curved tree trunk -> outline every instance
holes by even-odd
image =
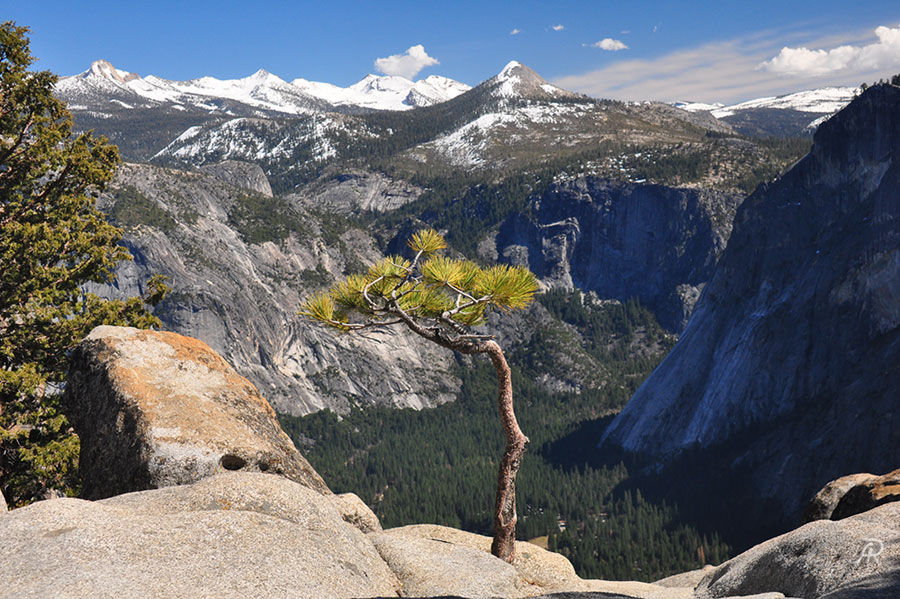
[[[483,345],[497,372],[499,390],[498,397],[498,408],[507,443],[500,465],[494,511],[494,536],[490,553],[511,564],[515,558],[515,527],[517,520],[515,490],[515,478],[529,440],[519,428],[513,408],[511,373],[500,346],[495,341],[488,341]]]
[[[515,477],[529,441],[519,427],[514,413],[511,374],[501,347],[494,340],[476,341],[463,338],[451,339],[432,328],[428,328],[417,322],[402,310],[394,297],[392,307],[402,322],[415,333],[442,346],[467,354],[487,353],[490,358],[497,373],[499,391],[498,396],[498,409],[507,444],[500,464],[493,519],[494,527],[494,537],[492,542],[491,553],[509,563],[515,560],[515,526],[517,521],[515,491]]]

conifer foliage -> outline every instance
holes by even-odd
[[[482,267],[470,261],[450,259],[438,254],[447,247],[444,238],[434,230],[426,229],[415,233],[408,243],[414,254],[412,261],[399,256],[387,256],[371,267],[366,274],[350,276],[333,286],[329,292],[315,295],[302,306],[301,314],[344,332],[402,324],[415,333],[441,346],[466,354],[488,354],[496,371],[499,385],[498,406],[507,443],[500,465],[494,511],[494,537],[491,553],[509,562],[515,558],[515,527],[516,523],[515,478],[529,439],[520,430],[513,410],[511,373],[501,347],[488,336],[471,333],[471,327],[484,323],[487,311],[494,308],[504,311],[526,307],[531,302],[538,287],[536,276],[525,268],[502,265]]]
[[[95,206],[96,196],[112,178],[118,159],[117,148],[89,134],[72,135],[72,119],[64,104],[52,96],[56,75],[28,70],[33,61],[26,28],[7,22],[0,25],[0,485],[8,501],[17,506],[45,495],[50,490],[68,493],[76,492],[79,443],[60,408],[59,391],[66,372],[68,351],[95,326],[102,324],[127,324],[144,327],[159,324],[145,309],[145,301],[160,301],[167,290],[162,278],[154,277],[148,284],[146,297],[110,302],[82,290],[85,283],[111,281],[116,263],[130,256],[118,243],[122,232],[107,222]]]

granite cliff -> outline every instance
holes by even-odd
[[[206,340],[267,394],[278,411],[300,415],[326,408],[344,412],[354,404],[426,408],[454,399],[459,387],[452,354],[407,334],[379,333],[366,336],[337,336],[295,316],[301,298],[375,262],[384,251],[401,252],[413,220],[381,235],[396,240],[383,249],[361,211],[388,212],[414,199],[422,190],[375,173],[361,171],[322,181],[291,195],[273,197],[262,170],[254,164],[228,161],[190,172],[149,165],[124,164],[110,192],[99,204],[125,232],[124,242],[136,260],[120,265],[116,285],[95,290],[104,295],[121,297],[141,293],[141,285],[153,272],[170,276],[173,293],[155,310],[167,329]],[[548,288],[594,291],[599,298],[627,300],[635,296],[650,307],[670,330],[679,331],[726,241],[740,193],[617,183],[595,178],[580,178],[533,195],[529,209],[508,218],[480,247],[485,259],[525,264],[536,272]],[[493,318],[488,327],[505,345],[526,343],[536,329],[569,328],[534,305],[526,318],[505,324]],[[583,347],[570,347],[560,363],[547,364],[552,389],[577,389],[598,384],[596,371],[579,374],[561,364],[584,353]]]
[[[687,326],[674,349],[646,381],[606,432],[602,442],[653,463],[691,460],[705,466],[691,475],[699,487],[709,488],[710,468],[717,472],[715,497],[702,499],[708,504],[735,500],[754,509],[756,534],[799,521],[803,505],[826,481],[851,472],[888,471],[895,467],[900,447],[900,415],[896,403],[900,379],[900,87],[881,84],[870,89],[818,129],[811,153],[781,178],[754,193],[738,210],[731,239]]]
[[[625,183],[590,177],[581,177],[554,185],[545,193],[532,199],[528,212],[515,214],[502,224],[491,248],[502,260],[526,266],[541,277],[547,286],[596,292],[599,297],[626,300],[636,297],[653,310],[661,324],[674,331],[683,329],[701,289],[710,276],[731,232],[731,221],[744,195],[732,192]]]
[[[295,316],[301,297],[332,282],[334,276],[373,262],[382,255],[370,234],[334,216],[301,203],[298,198],[273,198],[261,170],[256,165],[228,162],[202,172],[187,172],[146,165],[126,164],[120,168],[111,193],[101,198],[99,205],[125,230],[124,242],[135,259],[120,266],[115,286],[96,290],[108,296],[138,295],[150,272],[168,275],[173,293],[155,310],[167,329],[204,339],[267,394],[278,411],[303,415],[326,407],[343,412],[354,402],[420,408],[452,400],[459,383],[450,372],[453,356],[413,336],[382,332],[367,336],[337,336]]]

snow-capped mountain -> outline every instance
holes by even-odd
[[[828,118],[846,106],[860,92],[858,87],[827,87],[771,97],[764,97],[730,105],[720,103],[676,102],[671,105],[689,112],[707,112],[716,118],[736,126],[738,131],[752,134],[761,131],[773,132],[760,127],[757,122],[762,118],[781,122],[787,133],[809,133]],[[783,115],[778,119],[772,111],[782,111]]]
[[[296,87],[335,106],[352,106],[384,110],[403,110],[440,103],[453,98],[471,89],[468,85],[444,77],[433,75],[416,82],[397,76],[378,76],[369,74],[363,80],[345,88],[330,84],[309,81],[305,79],[296,79],[291,83]]]
[[[432,161],[457,167],[487,167],[494,164],[498,146],[531,153],[533,145],[519,143],[530,138],[535,141],[551,135],[553,142],[566,137],[568,145],[577,146],[585,137],[582,129],[594,129],[605,121],[606,115],[596,101],[553,86],[527,67],[513,60],[494,76],[473,89],[447,78],[432,76],[414,83],[406,78],[369,76],[347,88],[299,79],[290,83],[293,87],[330,105],[400,110],[446,102],[443,118],[431,116],[412,128],[434,130],[408,149],[408,157],[417,162]],[[239,117],[223,122],[216,120],[188,129],[151,157],[158,160],[174,160],[198,165],[222,159],[307,161],[320,164],[354,150],[345,146],[349,139],[366,141],[388,135],[405,136],[400,130],[384,131],[376,124],[371,127],[361,115],[311,114],[287,126],[252,118]]]
[[[533,70],[517,61],[511,61],[495,76],[480,85],[491,90],[493,96],[505,98],[521,98],[533,100],[548,100],[567,98],[576,98],[581,96],[550,84]]]
[[[469,86],[444,77],[432,76],[416,82],[400,77],[370,75],[354,85],[344,88],[329,84],[298,79],[290,83],[262,69],[248,77],[228,80],[206,77],[185,81],[172,81],[153,76],[142,77],[134,73],[118,69],[107,61],[97,60],[86,71],[78,75],[60,78],[55,92],[74,109],[102,110],[109,108],[153,108],[165,105],[182,110],[193,108],[239,116],[262,116],[248,111],[247,106],[261,111],[297,115],[331,110],[335,107],[352,107],[383,110],[402,110],[443,102],[467,91]]]
[[[117,69],[107,61],[100,60],[94,62],[88,70],[78,75],[60,78],[55,93],[69,103],[71,109],[86,109],[101,110],[115,106],[121,108],[152,108],[166,105],[183,110],[197,108],[211,112],[238,113],[247,111],[228,110],[236,103],[261,110],[290,114],[303,114],[328,108],[323,102],[264,70],[260,70],[245,79],[219,80],[208,76],[187,81],[171,81],[153,76],[141,77],[137,74]]]
[[[827,87],[818,89],[803,91],[775,97],[766,97],[748,101],[714,110],[712,114],[718,118],[729,116],[738,111],[755,108],[765,108],[788,109],[811,113],[830,114],[837,112],[847,105],[860,92],[858,87]]]
[[[745,143],[725,141],[711,149],[705,131],[731,135],[732,127],[704,112],[689,112],[657,102],[626,103],[593,99],[552,85],[526,66],[514,61],[473,89],[442,77],[430,77],[415,83],[404,78],[370,76],[347,88],[302,79],[289,83],[264,70],[244,79],[221,81],[210,77],[180,82],[140,76],[97,62],[89,72],[61,81],[58,90],[71,107],[79,129],[93,129],[117,144],[124,159],[198,167],[226,160],[240,160],[260,165],[280,193],[296,189],[343,168],[358,168],[373,156],[406,173],[445,173],[463,170],[493,171],[524,168],[577,157],[583,163],[577,172],[620,176],[636,182],[647,180],[658,156],[652,152],[628,151],[629,146],[678,146],[682,153],[716,152],[716,160],[729,164],[754,165],[768,156]],[[373,107],[402,111],[402,117],[386,116]],[[724,175],[701,173],[695,177],[733,177],[736,167]],[[416,111],[410,107],[432,104]]]

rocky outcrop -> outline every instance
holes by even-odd
[[[346,215],[367,212],[387,212],[398,208],[418,198],[424,190],[408,182],[391,178],[381,173],[351,170],[330,178],[323,179],[305,188],[303,194],[296,196],[299,201],[319,209]]]
[[[489,553],[463,546],[422,538],[404,538],[388,533],[382,533],[374,536],[372,540],[384,560],[397,575],[401,585],[401,597],[429,597],[448,596],[471,597],[523,597],[528,596],[513,566],[494,557]]]
[[[344,522],[328,497],[281,477],[250,473],[227,473],[190,485],[129,494],[97,503],[69,498],[38,502],[0,517],[0,595],[24,599],[52,597],[86,598],[107,597],[209,597],[230,598],[296,597],[300,598],[396,596],[397,580],[366,537],[356,528]]]
[[[517,214],[502,224],[491,249],[502,261],[527,266],[550,287],[597,292],[598,297],[625,300],[637,298],[654,310],[660,323],[676,332],[682,329],[704,284],[708,281],[730,234],[733,217],[743,195],[719,191],[611,182],[603,179],[581,177],[552,187],[533,201],[529,215]]]
[[[519,542],[517,561],[511,565],[489,554],[490,538],[434,525],[413,526],[365,535],[342,518],[333,496],[326,496],[284,478],[257,473],[231,472],[209,477],[192,484],[125,494],[96,502],[67,498],[42,501],[0,516],[0,596],[26,599],[62,596],[72,598],[151,596],[155,597],[302,598],[459,596],[464,598],[581,597],[615,597],[621,599],[691,599],[691,589],[674,589],[645,583],[583,580],[577,577],[567,559],[532,545]]]
[[[382,256],[369,233],[329,221],[285,197],[263,201],[201,172],[186,172],[146,165],[124,164],[119,168],[112,195],[101,197],[100,208],[113,215],[130,215],[118,221],[125,229],[124,241],[135,260],[119,264],[115,285],[90,289],[110,298],[141,295],[144,283],[153,272],[169,276],[172,293],[154,310],[166,329],[204,340],[261,390],[279,412],[301,415],[327,408],[344,413],[354,404],[422,408],[453,400],[461,382],[453,373],[453,354],[411,335],[391,331],[364,336],[337,335],[296,315],[301,299],[331,284],[343,272],[357,272]]]
[[[832,515],[835,509],[847,492],[858,485],[866,483],[879,477],[869,473],[858,473],[839,478],[826,484],[812,499],[804,511],[804,522],[810,522],[822,519],[832,519]]]
[[[847,490],[835,507],[830,517],[834,521],[867,511],[885,503],[900,501],[900,470],[896,470],[887,474],[860,481]]]
[[[6,512],[8,509],[7,504],[4,497],[2,493],[2,491],[0,491],[0,513]]]
[[[202,166],[199,170],[212,176],[234,187],[256,192],[268,197],[272,197],[273,193],[267,177],[261,167],[252,163],[233,160],[227,160],[221,162]]]
[[[222,358],[202,342],[173,333],[137,330],[133,328],[102,326],[91,332],[73,353],[63,402],[81,442],[80,470],[83,478],[83,497],[94,499],[135,491],[189,483],[226,470],[266,472],[280,475],[325,494],[331,491],[281,429],[274,411],[251,383],[236,373]]]
[[[674,349],[645,382],[605,433],[605,443],[643,459],[672,462],[679,456],[694,456],[702,467],[680,477],[681,488],[705,482],[710,472],[735,473],[732,485],[719,481],[716,492],[700,498],[706,507],[740,500],[759,511],[740,516],[759,534],[774,522],[782,529],[799,520],[804,504],[824,483],[848,472],[886,471],[895,466],[900,439],[900,414],[895,403],[900,382],[900,159],[900,87],[885,85],[872,87],[818,129],[811,153],[780,179],[756,192],[740,206],[729,243],[687,326]]]
[[[379,551],[403,584],[401,596],[524,597],[536,596],[595,597],[599,595],[641,599],[692,599],[691,589],[675,589],[642,582],[589,580],[578,578],[571,564],[565,557],[525,542],[516,542],[516,557],[512,565],[490,556],[491,538],[447,527],[434,525],[411,525],[388,530],[371,537]]]
[[[900,590],[900,528],[897,524],[900,513],[900,504],[890,504],[837,522],[821,520],[807,524],[793,531],[760,544],[717,567],[702,580],[696,590],[696,599],[705,599],[770,592],[780,592],[787,596],[808,599],[847,597],[840,589],[858,588],[862,584],[894,594],[886,596],[896,597]]]
[[[381,524],[374,512],[354,493],[344,493],[335,495],[332,497],[334,505],[341,515],[343,519],[365,533],[381,532],[382,528]]]
[[[670,576],[660,580],[655,581],[655,585],[674,588],[689,588],[694,589],[704,577],[712,571],[715,567],[710,564],[702,568]]]

